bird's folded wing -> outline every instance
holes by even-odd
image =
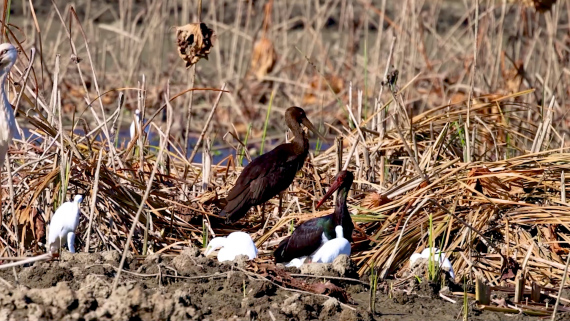
[[[286,245],[283,250],[283,257],[289,260],[298,257],[310,255],[318,249],[321,245],[323,229],[319,224],[318,220],[312,219],[298,226],[290,237]]]
[[[238,178],[233,188],[230,190],[226,199],[231,200],[241,195],[246,188],[250,188],[250,185],[256,183],[260,185],[265,181],[267,176],[273,172],[278,168],[282,167],[287,161],[287,154],[283,148],[279,148],[284,145],[280,145],[273,150],[254,159],[249,165],[245,167],[243,171]]]

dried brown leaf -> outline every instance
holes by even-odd
[[[481,192],[486,196],[495,197],[501,196],[506,197],[506,194],[512,189],[508,185],[502,182],[501,179],[496,176],[490,176],[494,174],[487,168],[483,167],[472,168],[467,176],[475,179],[468,179],[468,185]]]
[[[201,23],[193,23],[182,26],[176,28],[177,43],[179,56],[186,62],[186,67],[188,68],[199,61],[201,58],[208,59],[208,55],[217,38],[216,33],[203,22]]]
[[[250,72],[259,80],[263,79],[266,75],[270,73],[273,69],[277,60],[277,55],[273,44],[271,40],[266,37],[261,37],[255,44],[253,48],[250,68]]]
[[[378,207],[387,203],[390,201],[386,196],[375,192],[374,192],[367,194],[364,198],[361,203],[361,206],[365,208],[370,209]]]
[[[548,241],[548,244],[550,248],[554,253],[558,255],[566,253],[568,250],[561,247],[558,239],[556,235],[556,226],[558,225],[551,224],[550,225],[544,226],[541,227],[541,230]]]
[[[322,95],[318,92],[330,93],[331,87],[334,94],[339,94],[344,88],[344,80],[339,76],[332,74],[325,75],[326,80],[320,75],[316,75],[311,79],[310,85],[314,90],[305,94],[303,98],[303,103],[308,105],[313,104],[317,104],[322,99]]]
[[[315,283],[310,286],[311,292],[319,294],[324,294],[338,299],[345,303],[348,302],[349,298],[348,294],[340,287],[333,284],[329,281],[325,283]]]
[[[534,7],[535,10],[539,12],[549,11],[556,2],[556,0],[510,0],[510,2],[520,3],[522,6],[527,7]]]
[[[218,197],[216,192],[215,190],[213,191],[206,192],[199,196],[199,197],[198,201],[203,204],[206,205],[212,204],[218,200]]]
[[[36,242],[42,242],[45,238],[46,225],[43,216],[36,206],[35,208],[34,206],[35,211],[34,212],[34,220],[35,236]]]

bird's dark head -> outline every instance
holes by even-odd
[[[307,118],[305,111],[302,108],[294,106],[288,108],[285,113],[285,117],[288,118],[292,119],[299,123],[302,123],[303,119]]]
[[[299,124],[302,124],[322,139],[326,141],[326,138],[321,134],[319,132],[316,128],[311,122],[306,115],[305,111],[299,107],[294,106],[288,108],[285,113],[285,118],[287,122],[293,121]]]
[[[317,210],[336,190],[342,187],[349,189],[352,184],[354,179],[354,175],[350,171],[344,170],[338,173],[334,180],[334,181],[327,192],[319,202],[316,206]]]
[[[0,45],[0,69],[4,72],[8,70],[13,66],[16,61],[18,53],[17,49],[11,44],[9,43],[3,43],[1,44]]]

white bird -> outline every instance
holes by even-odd
[[[350,256],[351,252],[351,248],[350,243],[346,238],[344,238],[342,225],[335,226],[336,238],[330,240],[323,244],[312,256],[311,260],[315,263],[332,263],[337,256],[344,254]]]
[[[73,202],[65,202],[57,209],[50,222],[48,238],[48,248],[51,253],[58,252],[61,247],[67,243],[70,252],[75,253],[74,243],[75,239],[75,231],[79,223],[80,209],[79,207],[83,197],[82,195],[76,195]]]
[[[17,50],[11,43],[2,43],[0,46],[0,96],[1,94],[0,103],[0,170],[4,162],[8,149],[8,148],[11,143],[14,136],[17,131],[16,121],[12,107],[8,100],[5,90],[5,83],[11,68],[15,64],[17,57]]]
[[[296,258],[292,260],[284,266],[289,267],[293,267],[300,268],[301,265],[304,264],[304,263],[307,258],[307,256],[302,256],[304,257]]]
[[[410,266],[414,265],[414,262],[421,258],[426,259],[426,260],[430,259],[430,251],[431,253],[431,258],[434,262],[438,263],[440,267],[444,270],[448,271],[452,279],[455,279],[454,271],[451,263],[444,253],[440,251],[436,248],[425,248],[421,254],[417,253],[412,254],[410,258]]]
[[[313,253],[309,257],[305,256],[293,259],[288,264],[287,262],[286,267],[291,267],[293,266],[298,268],[307,261],[307,263],[332,263],[336,257],[343,254],[350,256],[351,252],[351,248],[350,243],[344,236],[343,231],[343,227],[339,225],[335,227],[336,238],[327,241],[323,241],[322,245]]]
[[[410,261],[410,265],[413,265],[415,261],[416,261],[421,258],[422,258],[422,255],[419,253],[413,253],[410,258],[409,261]]]
[[[139,109],[136,109],[134,114],[134,118],[135,118],[132,122],[130,126],[130,134],[131,140],[134,139],[135,135],[142,124],[141,125],[140,113]],[[149,131],[149,126],[147,126],[144,131],[147,135]]]
[[[246,255],[251,260],[257,257],[257,253],[258,251],[250,235],[244,232],[234,232],[225,237],[214,237],[209,243],[204,254],[206,256],[218,249],[221,248],[217,255],[218,261],[222,262],[225,261],[233,261],[237,255]]]

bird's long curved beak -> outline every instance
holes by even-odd
[[[308,118],[307,119],[306,117],[302,119],[303,126],[304,125],[310,130],[322,139],[322,140],[327,141],[327,138],[322,135],[311,122]]]
[[[339,189],[342,184],[343,180],[339,177],[338,177],[333,184],[332,184],[327,192],[319,202],[316,206],[316,209],[318,209],[334,192]]]

